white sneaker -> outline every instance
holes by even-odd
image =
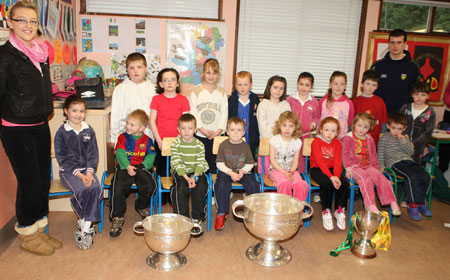
[[[321,200],[320,199],[320,195],[315,195],[313,196],[313,200],[315,203],[319,203]]]
[[[338,229],[343,230],[347,229],[346,228],[346,223],[345,208],[340,208],[339,206],[339,209],[334,212],[334,215],[336,219],[336,224],[338,228]]]
[[[322,212],[322,216],[323,226],[325,230],[330,231],[334,230],[334,227],[332,217],[330,211],[330,209],[327,209]]]

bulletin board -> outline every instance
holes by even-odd
[[[410,52],[412,59],[418,64],[424,81],[430,86],[431,93],[428,104],[432,105],[443,105],[443,96],[445,89],[445,85],[448,83],[450,67],[449,59],[450,55],[450,37],[423,35],[412,35],[408,34],[407,41],[407,45],[406,49]],[[388,51],[388,33],[376,32],[371,32],[369,36],[369,41],[367,63],[366,68],[368,69],[375,61],[384,57]]]
[[[142,53],[146,57],[148,68],[148,77],[146,77],[156,83],[156,77],[161,68],[161,43],[160,39],[161,33],[160,19],[140,17],[125,17],[97,16],[81,15],[81,51],[83,56],[91,57],[88,53],[101,53],[108,56],[110,60],[111,70],[108,65],[102,65],[107,77],[112,78],[114,77],[121,80],[127,76],[125,62],[127,55],[136,52]]]

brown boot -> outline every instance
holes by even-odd
[[[38,255],[47,256],[52,255],[56,250],[49,244],[40,238],[40,235],[38,231],[38,227],[37,223],[36,223],[28,227],[22,228],[18,227],[17,223],[15,227],[16,232],[18,232],[18,236],[20,241],[19,246],[22,250]]]
[[[63,243],[53,237],[49,234],[45,233],[45,227],[41,228],[39,228],[38,232],[40,238],[52,246],[53,248],[58,249],[62,247],[63,245]]]

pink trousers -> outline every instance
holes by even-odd
[[[380,171],[370,165],[366,170],[360,167],[352,168],[352,173],[355,180],[359,183],[359,187],[364,200],[365,207],[375,204],[375,200],[374,185],[376,185],[377,190],[380,201],[382,205],[386,205],[396,201],[392,186],[389,181]]]
[[[284,174],[277,170],[273,170],[269,175],[276,185],[278,193],[285,194],[291,196],[293,192],[293,196],[302,201],[306,201],[309,189],[309,185],[302,179],[298,171],[294,172],[293,177],[292,183]]]

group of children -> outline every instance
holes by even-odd
[[[215,229],[222,230],[229,210],[232,182],[240,182],[248,194],[260,192],[260,187],[253,173],[256,150],[260,139],[270,137],[270,154],[264,163],[258,157],[258,172],[268,174],[277,187],[277,191],[306,201],[310,186],[300,177],[305,171],[305,159],[302,155],[302,141],[318,130],[311,147],[310,175],[320,186],[323,227],[327,230],[334,230],[331,208],[334,199],[336,226],[345,231],[345,211],[349,190],[347,178],[353,178],[359,182],[366,209],[378,213],[373,186],[377,186],[381,204],[391,206],[394,215],[401,215],[390,183],[381,172],[388,166],[405,178],[405,189],[409,215],[415,221],[432,214],[424,204],[431,180],[420,164],[421,155],[434,126],[435,115],[433,109],[425,103],[431,91],[424,83],[416,86],[412,90],[413,103],[404,105],[401,112],[388,117],[383,100],[373,94],[380,79],[374,70],[364,72],[362,83],[362,95],[351,101],[345,94],[347,79],[345,72],[334,71],[330,78],[330,86],[327,95],[318,102],[310,93],[314,83],[313,75],[306,72],[300,73],[297,83],[298,95],[286,97],[286,79],[276,75],[269,79],[261,102],[256,94],[252,92],[252,75],[244,70],[236,74],[234,91],[229,98],[224,89],[218,86],[220,68],[217,60],[210,58],[203,63],[202,84],[193,88],[189,98],[179,94],[180,78],[176,69],[165,68],[157,76],[156,92],[150,81],[146,81],[147,67],[144,55],[135,53],[128,56],[126,63],[129,79],[117,86],[113,95],[111,119],[111,141],[115,148],[116,168],[112,186],[110,217],[112,223],[110,234],[114,238],[120,235],[125,219],[126,198],[133,183],[137,186],[139,195],[135,203],[135,209],[143,219],[150,214],[149,202],[156,189],[156,181],[151,169],[155,165],[157,175],[166,176],[166,159],[161,155],[162,141],[165,137],[178,137],[171,146],[171,173],[174,181],[170,194],[174,212],[192,218],[200,223],[206,219],[207,172],[217,173],[214,191],[217,209]],[[98,154],[94,131],[84,122],[85,103],[77,97],[69,97],[63,106],[67,121],[58,131],[55,138],[55,150],[64,184],[74,190],[72,202],[79,218],[75,241],[79,248],[86,249],[91,246],[95,232],[91,223],[99,220],[98,202],[101,198],[99,181],[95,176]],[[213,153],[213,138],[226,133],[229,138],[221,143],[216,157]],[[384,124],[390,129],[378,139]],[[189,214],[189,194],[192,199],[192,210]]]

